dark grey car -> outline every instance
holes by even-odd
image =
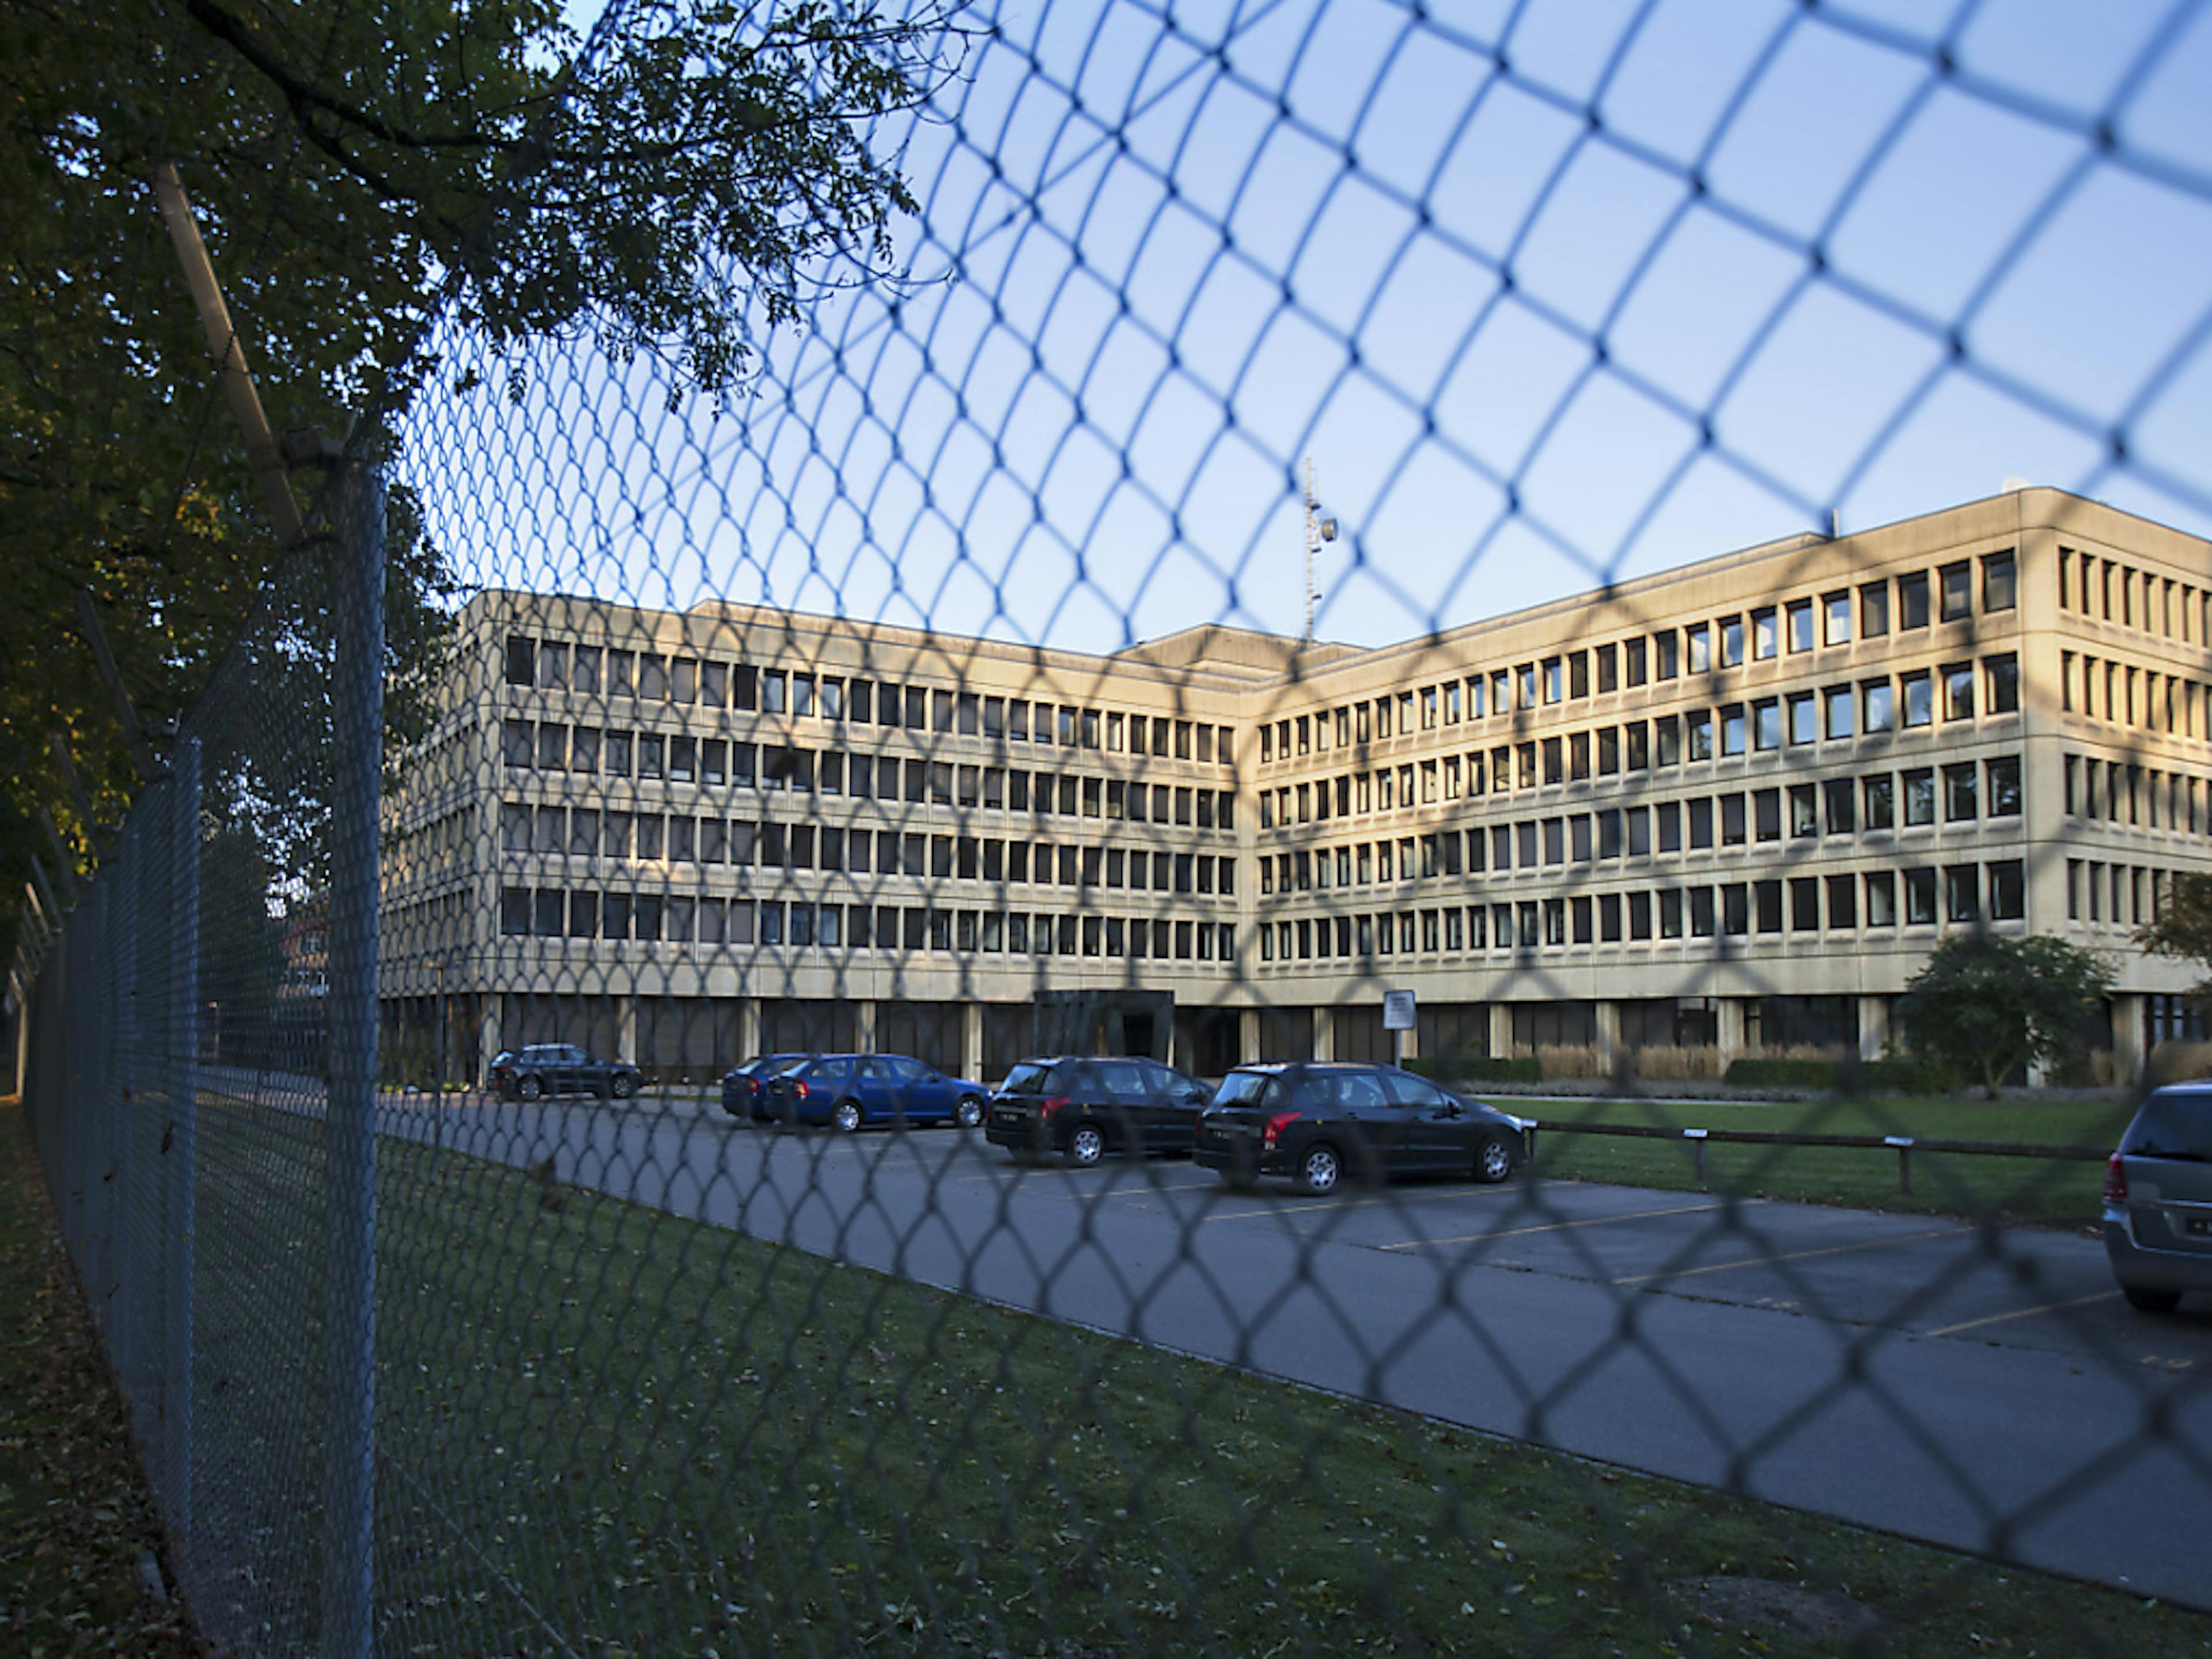
[[[2185,1292],[2212,1292],[2212,1084],[2199,1083],[2160,1088],[2144,1102],[2109,1161],[2104,1194],[2103,1231],[2112,1270],[2128,1301],[2138,1310],[2171,1311]]]

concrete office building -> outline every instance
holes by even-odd
[[[2212,869],[2212,544],[2058,491],[2032,489],[1838,539],[1805,535],[1400,645],[1369,650],[1204,626],[1103,657],[713,603],[676,612],[498,592],[467,605],[442,717],[388,800],[385,993],[395,1030],[421,1035],[444,1017],[455,1073],[516,1042],[565,1036],[698,1076],[763,1048],[875,1045],[994,1075],[1033,1042],[1038,994],[1108,993],[1106,1038],[1216,1073],[1240,1058],[1382,1055],[1382,989],[1417,993],[1413,1052],[1808,1044],[1879,1054],[1893,999],[1947,930],[2052,933],[2110,953],[2118,976],[2112,1041],[2124,1067],[2158,1038],[2194,1031],[2189,965],[2145,957],[2129,943],[2177,872]]]

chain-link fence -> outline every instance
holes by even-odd
[[[118,714],[176,692],[119,830],[62,797],[73,909],[40,867],[15,977],[27,1117],[170,1531],[169,1572],[217,1650],[246,1654],[1711,1652],[2203,1650],[2212,1457],[2204,1302],[2166,1294],[2212,1261],[2187,1171],[2101,1176],[2143,1079],[2204,1069],[2191,971],[2135,939],[2212,860],[2212,488],[2202,463],[2212,183],[2203,7],[2046,14],[1851,6],[1066,5],[1024,11],[711,13],[614,4],[565,68],[491,53],[483,97],[520,84],[472,198],[423,183],[450,63],[418,19],[194,9],[162,24],[282,108],[196,178],[217,258],[185,267],[203,325],[290,416],[361,405],[346,444],[273,440],[240,372],[154,398],[143,477],[84,480],[249,620],[234,641],[198,641],[189,604],[126,605],[136,541],[107,549],[86,637],[119,636]],[[1944,943],[2046,938],[2101,960],[2050,1048],[1984,1046],[1994,1101],[1929,1050],[1905,989]],[[176,258],[151,198],[118,248],[63,255],[183,356]],[[345,288],[294,246],[346,187],[411,204],[410,255]],[[88,455],[145,387],[122,331],[83,354]],[[362,31],[390,33],[392,106],[341,97]],[[2125,1296],[2096,1231],[2104,1206],[2138,1218]],[[706,279],[669,285],[694,214],[714,221]],[[180,71],[162,96],[172,150],[202,89]]]

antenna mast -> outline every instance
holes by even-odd
[[[1304,640],[1310,643],[1314,641],[1317,605],[1321,595],[1316,579],[1316,557],[1322,544],[1336,540],[1338,527],[1335,519],[1321,516],[1317,497],[1316,467],[1310,454],[1304,460],[1304,521],[1303,529],[1305,611]]]

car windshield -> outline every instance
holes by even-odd
[[[1249,1106],[1264,1103],[1277,1079],[1270,1073],[1237,1071],[1229,1073],[1212,1102],[1216,1106]]]
[[[767,1075],[778,1078],[793,1076],[803,1069],[813,1064],[813,1057],[806,1055],[781,1057],[772,1062]]]
[[[1046,1065],[1025,1062],[1015,1066],[1001,1085],[1001,1091],[1009,1094],[1038,1094],[1043,1091],[1052,1074],[1052,1067]]]
[[[2142,1107],[2126,1133],[2121,1149],[2125,1155],[2212,1161],[2212,1090],[2154,1094]]]

